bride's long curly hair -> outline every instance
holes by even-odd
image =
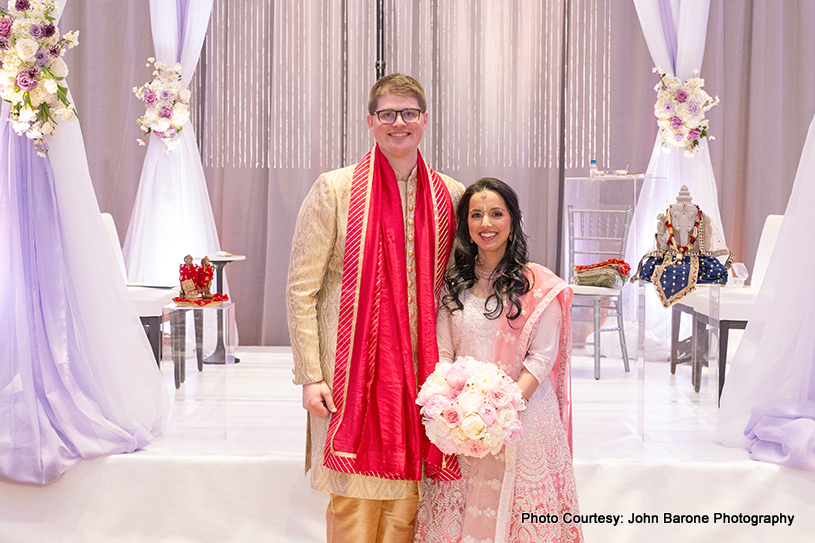
[[[463,309],[463,304],[460,299],[462,292],[473,287],[477,280],[475,269],[478,247],[469,232],[469,217],[470,201],[473,195],[485,191],[491,191],[501,196],[505,203],[511,219],[511,228],[505,252],[493,273],[497,276],[493,283],[493,291],[488,297],[485,303],[488,307],[490,300],[496,300],[493,309],[484,313],[488,319],[495,319],[504,313],[504,303],[509,304],[507,318],[514,321],[521,313],[520,296],[530,291],[532,286],[525,273],[528,262],[528,253],[526,237],[523,231],[522,218],[517,196],[513,189],[504,182],[494,178],[482,178],[467,188],[460,200],[456,210],[457,228],[454,244],[454,263],[445,276],[446,293],[441,302],[451,313]]]

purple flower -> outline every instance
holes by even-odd
[[[678,117],[673,117],[671,120],[671,127],[675,130],[676,130],[682,127],[683,123],[682,119]]]
[[[688,106],[688,110],[691,114],[696,115],[700,112],[700,108],[699,104],[695,103],[690,103]]]
[[[698,139],[701,133],[699,130],[695,129],[691,129],[688,134],[687,139],[691,141],[694,141]]]
[[[155,105],[156,104],[158,100],[156,94],[151,90],[147,89],[144,93],[144,99],[147,104],[151,106]]]
[[[29,0],[16,0],[15,7],[16,11],[25,11],[29,9],[30,9],[30,4]]]
[[[688,96],[687,92],[683,90],[680,89],[676,94],[676,98],[678,102],[683,103],[687,100]]]
[[[28,92],[34,89],[37,85],[36,72],[32,74],[30,69],[19,72],[16,78],[16,84],[19,89],[24,92]]]
[[[8,39],[4,37],[0,37],[0,50],[7,50],[9,46]]]
[[[52,45],[49,49],[49,54],[52,58],[56,58],[60,56],[62,51],[60,45],[58,44],[54,44],[56,45]]]
[[[35,54],[35,62],[39,65],[41,66],[45,64],[49,58],[49,54],[43,49],[39,49]]]
[[[178,131],[175,127],[171,127],[163,133],[168,138],[175,138],[178,132]]]
[[[51,23],[44,25],[44,29],[45,37],[53,37],[56,31],[56,27],[52,24]]]
[[[37,24],[33,24],[30,29],[30,35],[35,39],[39,39],[44,37],[45,33],[44,26]]]
[[[13,20],[7,17],[0,19],[0,36],[4,37],[8,37],[10,35],[13,24]]]
[[[673,102],[669,101],[664,103],[664,111],[668,113],[672,113],[674,111],[675,107]]]
[[[167,119],[171,119],[173,115],[173,110],[169,107],[164,106],[161,110],[160,113],[160,117]]]
[[[171,95],[170,91],[166,90],[162,90],[160,94],[160,98],[165,101],[167,101],[170,99]]]

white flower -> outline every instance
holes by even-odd
[[[171,125],[169,120],[167,119],[161,118],[156,122],[154,130],[158,132],[164,132],[169,129]]]
[[[61,57],[57,57],[52,60],[49,67],[51,71],[55,76],[59,78],[63,78],[67,76],[69,72],[67,65]]]
[[[78,45],[78,41],[79,31],[72,31],[67,33],[62,37],[65,41],[66,45],[69,49],[74,47]]]
[[[28,38],[24,38],[17,41],[15,45],[15,49],[21,60],[25,62],[29,62],[33,61],[35,55],[39,48],[37,42]]]
[[[53,126],[50,122],[46,121],[46,123],[45,121],[40,129],[43,135],[44,134],[50,134],[53,130]]]
[[[57,93],[58,88],[58,84],[56,80],[48,78],[44,81],[43,86],[48,93],[53,94]]]
[[[23,106],[20,110],[18,115],[18,119],[22,122],[28,123],[33,122],[36,118],[36,112],[27,106]]]
[[[75,113],[73,108],[62,108],[56,111],[56,112],[60,117],[63,121],[72,121],[75,117]]]
[[[189,103],[191,96],[191,91],[187,89],[182,89],[180,90],[179,91],[179,97],[181,101],[185,103]]]

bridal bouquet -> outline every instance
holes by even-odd
[[[522,427],[517,413],[525,409],[525,402],[516,383],[494,364],[476,361],[471,357],[459,357],[454,363],[440,362],[421,388],[416,403],[421,406],[421,412],[428,437],[444,454],[460,454],[480,458],[489,453],[498,454],[504,444],[515,444],[521,439]]]
[[[134,87],[133,91],[138,98],[146,103],[146,110],[144,115],[136,121],[145,134],[152,133],[159,137],[165,145],[168,154],[179,145],[180,133],[184,125],[189,119],[189,105],[191,92],[181,86],[181,66],[178,62],[172,67],[167,67],[164,62],[158,61],[150,57],[147,66],[154,65],[153,73],[154,79],[140,87]],[[144,146],[145,142],[139,138],[139,144]]]
[[[57,19],[59,8],[53,0],[9,0],[7,9],[0,8],[0,98],[12,104],[9,120],[18,136],[24,134],[30,139],[35,140],[39,155],[44,156],[43,136],[55,132],[58,119],[68,121],[75,117],[75,111],[67,96],[68,88],[61,84],[68,73],[68,68],[62,57],[67,49],[75,47],[78,43],[78,31],[73,31],[62,35],[54,23]]]
[[[684,148],[686,156],[693,156],[700,151],[699,143],[702,137],[714,138],[707,135],[708,121],[704,114],[719,102],[718,97],[712,98],[703,90],[704,80],[698,77],[698,71],[694,70],[694,77],[686,81],[665,73],[661,68],[654,68],[653,72],[660,74],[660,81],[655,87],[657,99],[654,109],[663,142],[663,149],[671,145]]]

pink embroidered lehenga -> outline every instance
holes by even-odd
[[[458,456],[462,477],[454,481],[425,480],[424,492],[417,516],[416,543],[574,542],[583,540],[580,525],[563,520],[579,513],[570,446],[571,427],[569,373],[571,347],[569,309],[572,291],[549,270],[531,263],[529,274],[534,281],[532,290],[521,298],[524,313],[510,325],[505,317],[489,321],[485,316],[485,301],[466,291],[460,298],[465,308],[452,314],[444,308],[440,308],[437,332],[441,359],[451,361],[460,356],[472,356],[478,360],[494,362],[516,380],[525,366],[541,382],[521,415],[524,431],[521,442],[513,446],[506,446],[498,456],[488,455],[481,459]],[[557,522],[533,522],[522,513],[533,513],[538,521],[546,515],[557,515]]]

